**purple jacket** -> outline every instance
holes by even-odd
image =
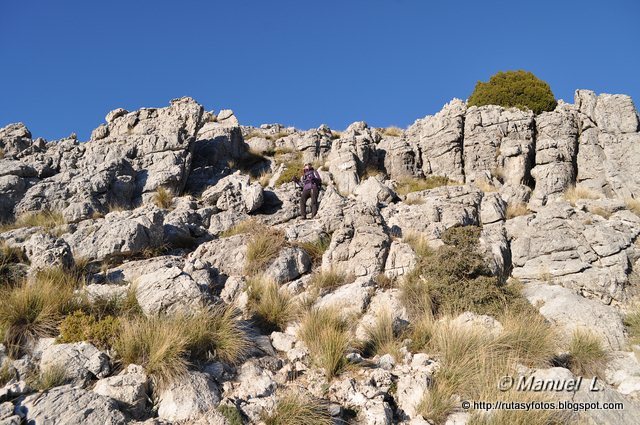
[[[303,190],[309,190],[315,187],[319,189],[321,184],[321,179],[319,174],[316,170],[312,169],[305,172],[302,177],[301,184]]]

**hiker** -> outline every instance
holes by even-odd
[[[295,177],[294,180],[302,190],[300,202],[300,212],[302,219],[306,219],[306,203],[308,198],[311,197],[311,218],[314,218],[318,209],[318,195],[321,184],[321,179],[319,174],[310,163],[305,163],[303,171],[302,178],[301,180]]]

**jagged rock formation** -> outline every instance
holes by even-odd
[[[11,124],[0,130],[0,221],[10,222],[36,212],[60,213],[65,220],[49,229],[21,223],[0,227],[0,242],[24,254],[27,279],[55,265],[71,270],[88,261],[87,285],[79,291],[90,301],[133,296],[144,317],[177,317],[218,303],[236,306],[249,320],[256,297],[250,266],[255,232],[271,232],[283,245],[261,265],[261,272],[299,304],[312,308],[336,308],[352,325],[352,337],[362,340],[381,315],[388,314],[395,334],[410,328],[413,319],[399,289],[384,282],[399,282],[419,265],[421,252],[409,242],[413,234],[423,236],[432,250],[442,246],[446,230],[459,226],[481,226],[478,248],[491,274],[501,282],[520,280],[524,295],[555,328],[564,343],[578,330],[589,329],[612,354],[601,394],[575,393],[573,400],[624,401],[626,415],[593,411],[583,415],[598,423],[635,423],[640,393],[640,366],[623,320],[636,296],[640,266],[640,120],[630,97],[577,90],[574,105],[560,102],[556,110],[540,114],[495,106],[470,107],[456,98],[435,115],[419,119],[405,131],[387,131],[357,121],[340,134],[326,127],[304,131],[272,123],[258,128],[241,126],[232,111],[207,112],[191,98],[176,99],[167,107],[111,111],[86,143],[73,138],[50,142],[34,138],[24,124]],[[397,353],[369,356],[370,367],[327,381],[312,360],[309,347],[302,341],[296,319],[272,333],[257,323],[249,324],[252,346],[242,364],[225,363],[214,357],[194,365],[182,379],[160,388],[140,365],[118,370],[114,353],[85,342],[58,344],[41,337],[22,359],[9,359],[2,349],[0,361],[17,372],[0,391],[1,423],[124,423],[147,419],[153,423],[227,423],[216,409],[221,405],[238,410],[247,423],[256,423],[275,409],[281,391],[301,385],[309,393],[328,400],[327,408],[336,421],[355,415],[358,424],[423,423],[419,405],[440,365],[436,357],[401,346]],[[289,178],[303,162],[317,163],[324,183],[316,219],[298,220],[298,191]],[[66,369],[67,385],[36,393],[25,377],[56,365]],[[467,312],[451,321],[461,327],[479,327],[499,335],[504,326],[492,317]],[[427,181],[434,177],[447,177],[451,183],[428,189],[405,190],[406,181]],[[320,287],[314,281],[319,271],[344,273],[340,285]],[[540,368],[536,373],[572,378],[566,367]],[[465,423],[470,415],[457,411],[447,423]],[[364,351],[347,353],[350,363],[363,362]],[[238,230],[237,225],[251,226],[254,233]],[[152,408],[148,395],[152,394],[157,410]]]

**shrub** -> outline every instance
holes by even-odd
[[[472,226],[450,228],[441,235],[445,245],[432,253],[422,257],[414,269],[405,276],[401,289],[401,298],[412,314],[419,315],[432,311],[436,313],[460,313],[466,311],[495,315],[503,311],[508,306],[515,309],[526,309],[528,303],[522,296],[516,286],[502,284],[498,278],[492,275],[477,247],[480,228]]]
[[[580,330],[576,330],[572,336],[569,344],[567,361],[568,367],[574,374],[582,376],[591,377],[597,376],[602,378],[607,360],[607,353],[599,337],[587,331]]]
[[[396,192],[400,195],[405,195],[412,192],[426,190],[448,185],[453,182],[446,177],[438,176],[430,176],[426,178],[404,177],[400,177],[397,181]]]
[[[153,197],[153,201],[156,206],[162,209],[168,209],[172,206],[173,200],[173,194],[170,190],[165,188],[161,186],[157,188],[155,193]]]
[[[118,318],[108,315],[103,318],[98,319],[94,316],[88,315],[81,310],[77,310],[72,314],[66,317],[60,324],[60,335],[57,342],[64,343],[70,343],[84,341],[89,341],[97,347],[104,350],[109,349],[118,335],[120,330],[120,322]]]
[[[185,321],[169,317],[141,317],[135,319],[123,320],[120,334],[114,344],[116,350],[124,366],[131,364],[137,364],[143,366],[147,373],[151,375],[158,385],[162,387],[186,373],[188,362],[188,348],[190,337]]]
[[[248,308],[252,312],[256,324],[262,329],[267,332],[271,332],[275,330],[283,330],[287,324],[293,317],[294,311],[289,294],[281,290],[278,284],[274,281],[263,276],[254,276],[248,280],[247,285],[249,296]]]
[[[286,242],[284,234],[279,230],[267,228],[263,228],[258,232],[254,232],[247,245],[246,258],[246,262],[245,267],[247,274],[254,274],[264,270],[273,259],[277,256],[281,249],[285,246]]]
[[[298,336],[305,343],[309,350],[314,363],[323,368],[327,379],[331,379],[342,371],[345,367],[347,363],[345,355],[350,340],[347,322],[342,318],[337,310],[329,308],[321,309],[314,308],[307,312],[302,319]]]
[[[0,289],[0,328],[3,334],[4,342],[11,357],[17,357],[21,355],[29,343],[40,337],[49,337],[57,335],[57,328],[64,315],[76,309],[77,303],[74,294],[73,278],[63,279],[55,272],[51,272],[50,276],[46,271],[36,274],[34,283],[29,284],[25,281],[14,287]]]
[[[187,346],[192,359],[204,360],[215,358],[228,363],[237,363],[246,356],[251,344],[245,328],[240,321],[239,313],[235,308],[219,304],[212,307],[206,308],[192,315],[186,317],[186,326],[189,330],[189,341]]]
[[[298,242],[297,245],[305,251],[309,256],[314,264],[318,264],[322,259],[323,254],[327,250],[329,246],[331,241],[331,237],[323,233],[319,238],[314,241],[306,242]]]
[[[538,78],[530,72],[519,70],[515,71],[499,72],[493,75],[488,82],[482,82],[478,81],[473,92],[468,100],[468,106],[499,105],[505,107],[516,107],[522,109],[530,109],[536,114],[546,111],[550,111],[554,110],[557,104],[556,100],[548,84]]]
[[[264,418],[265,425],[330,425],[334,423],[328,411],[326,403],[315,400],[296,392],[290,392],[278,400],[274,412]]]

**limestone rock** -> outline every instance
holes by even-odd
[[[262,205],[264,198],[262,186],[257,183],[250,183],[249,176],[243,176],[238,173],[222,178],[215,186],[206,190],[202,195],[202,200],[205,204],[214,205],[219,209],[223,211],[230,210],[243,211],[250,213],[259,209]]]
[[[378,176],[374,176],[367,179],[359,184],[353,191],[359,201],[365,204],[376,206],[380,204],[385,205],[390,203],[397,199],[397,196],[393,190],[384,184]]]
[[[311,261],[307,253],[299,247],[284,247],[277,256],[266,269],[265,274],[274,280],[279,283],[285,283],[296,279],[302,275],[310,271],[311,267]]]
[[[79,342],[68,344],[55,344],[51,345],[44,350],[40,362],[40,370],[45,372],[48,368],[55,367],[60,367],[64,368],[66,377],[76,383],[82,385],[86,384],[90,380],[96,378],[103,378],[109,375],[111,369],[109,357],[91,344],[86,342]]]
[[[92,391],[97,394],[109,397],[115,400],[119,403],[121,408],[125,409],[131,413],[134,417],[141,417],[144,415],[148,399],[148,377],[141,366],[133,365],[129,365],[122,373],[99,380]]]
[[[386,276],[393,278],[401,276],[407,273],[413,269],[417,263],[417,256],[411,247],[411,246],[406,243],[394,240],[391,243],[384,268]]]
[[[217,386],[208,375],[200,372],[190,371],[184,377],[171,383],[168,387],[160,392],[158,396],[158,415],[160,419],[171,421],[188,421],[199,416],[200,414],[216,408],[220,402],[220,392]]]
[[[70,248],[63,238],[57,238],[49,234],[36,234],[31,237],[25,245],[25,252],[31,264],[31,270],[40,270],[58,266],[69,268],[73,265],[74,259]]]
[[[99,425],[119,425],[127,423],[125,416],[117,408],[117,403],[111,398],[94,393],[94,392],[68,386],[54,388],[42,393],[37,393],[26,397],[18,402],[16,409],[26,413],[27,423],[61,425],[76,424]]]

